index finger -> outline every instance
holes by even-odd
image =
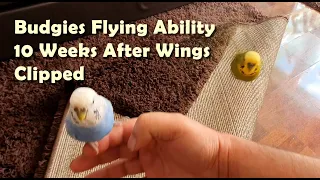
[[[134,118],[120,123],[113,127],[113,128],[110,133],[101,140],[98,142],[99,154],[104,152],[110,148],[111,147],[115,147],[120,146],[120,145],[125,143],[126,144],[130,136],[135,123],[137,119],[138,118]],[[92,147],[92,146],[87,143],[86,143],[83,148],[82,154],[86,156],[95,156],[97,155],[95,150]]]

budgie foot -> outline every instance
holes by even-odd
[[[113,125],[114,127],[122,125],[121,124],[121,122],[117,121],[115,121]]]
[[[99,145],[97,141],[95,142],[93,142],[89,143],[96,152],[96,154],[99,154]]]
[[[119,126],[124,122],[122,121],[125,121],[131,118],[127,116],[124,117],[124,118],[119,121],[114,121],[113,127],[114,125],[114,127]]]

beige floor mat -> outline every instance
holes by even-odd
[[[207,82],[199,96],[187,114],[190,117],[198,121],[207,126],[222,132],[229,133],[243,138],[250,139],[254,130],[254,127],[258,112],[262,104],[265,92],[267,87],[270,74],[275,61],[285,28],[287,23],[287,19],[281,17],[277,17],[256,25],[238,25],[236,28],[236,34],[232,39],[221,61]],[[63,122],[60,129],[46,174],[46,178],[61,178],[82,177],[96,169],[102,168],[101,166],[87,172],[76,174],[72,173],[69,168],[69,164],[76,156],[80,154],[83,144],[73,140],[67,135]],[[244,82],[235,79],[230,71],[230,64],[233,59],[235,54],[239,52],[247,51],[248,50],[254,50],[260,53],[263,60],[263,67],[262,72],[259,78],[252,82]],[[121,119],[121,115],[116,115],[117,120]],[[142,177],[141,173],[140,175],[134,177]]]

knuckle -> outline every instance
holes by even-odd
[[[186,120],[189,120],[189,118],[183,114],[179,113],[173,113],[172,115],[173,119],[177,122],[175,123],[183,123],[181,122],[185,123]]]
[[[141,114],[138,118],[136,122],[139,126],[145,126],[149,119],[150,115],[149,113],[143,113],[145,114]]]
[[[184,119],[187,117],[181,113],[173,113],[173,114],[176,118],[180,120],[180,119]]]
[[[146,119],[148,117],[148,113],[144,113],[140,115],[139,114],[138,121],[142,121]]]

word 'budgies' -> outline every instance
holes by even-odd
[[[262,64],[261,58],[259,54],[260,53],[258,53],[254,51],[247,51],[247,52],[236,55],[236,57],[235,58],[231,64],[231,70],[236,78],[245,81],[252,81],[258,77],[260,73]]]
[[[112,130],[114,123],[114,115],[113,108],[111,102],[102,96],[96,93],[93,89],[86,87],[82,87],[75,89],[70,98],[70,104],[68,113],[66,117],[66,129],[68,134],[73,138],[79,141],[87,142],[99,153],[98,145],[98,141],[108,134]]]

